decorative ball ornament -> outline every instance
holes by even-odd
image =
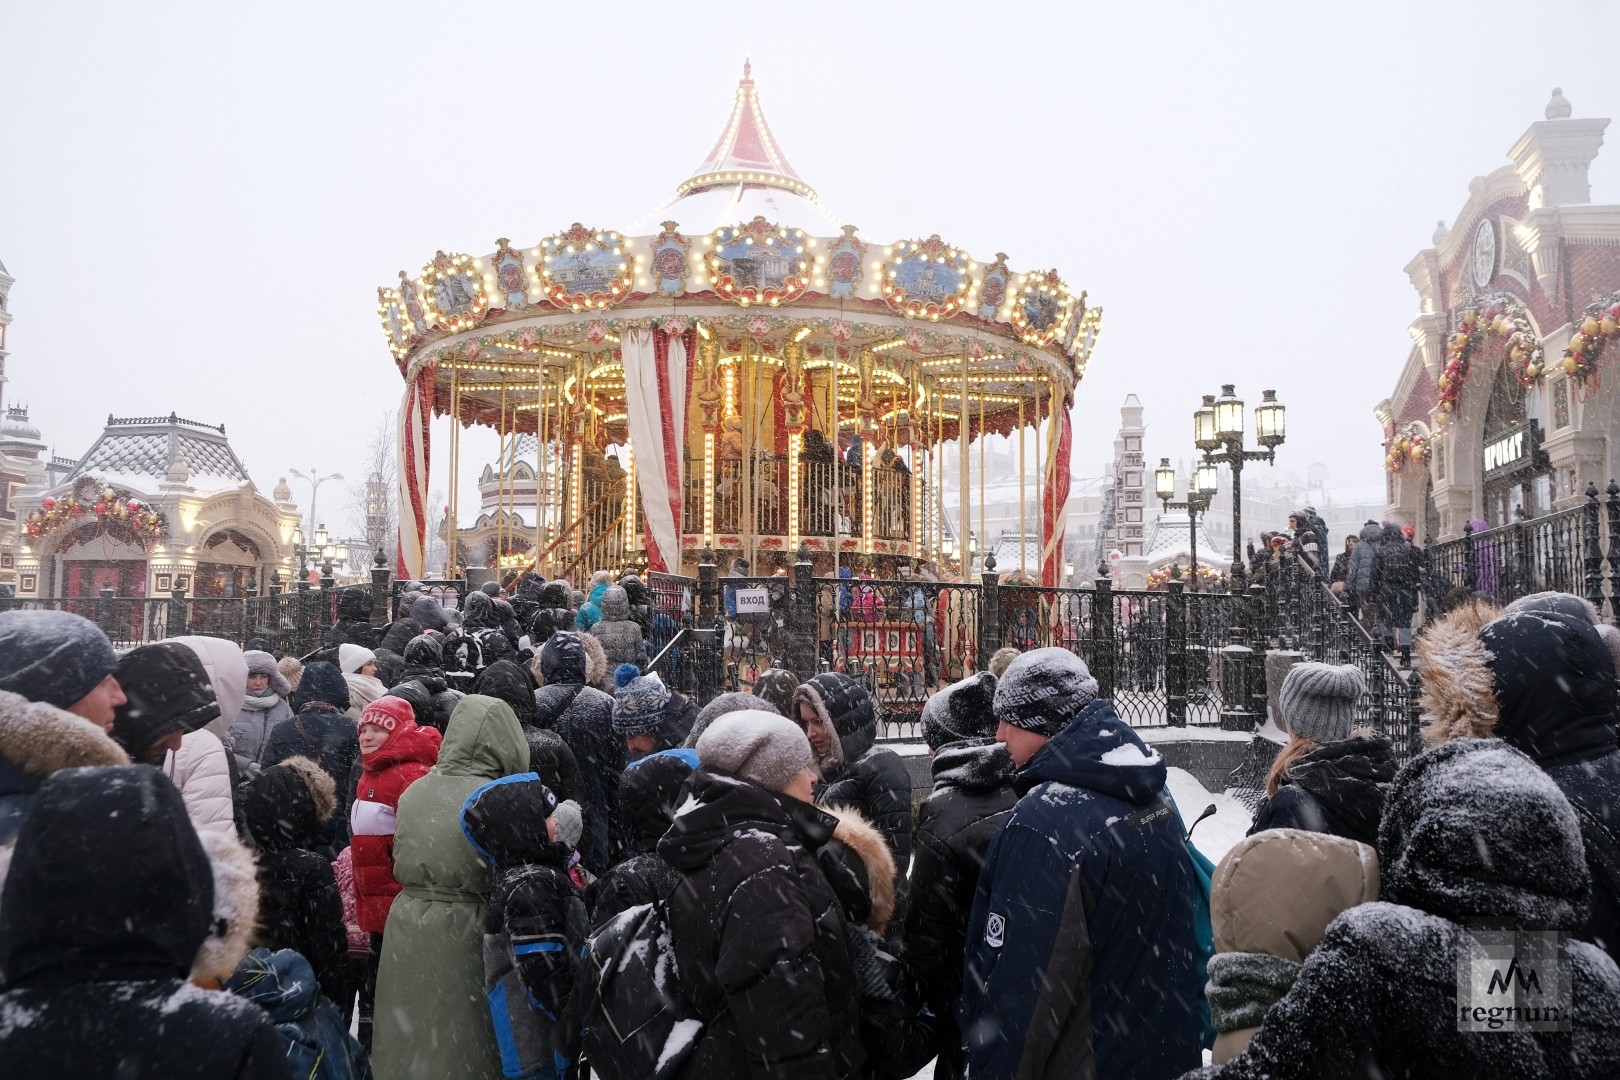
[[[1565,373],[1577,382],[1579,391],[1584,394],[1600,387],[1600,369],[1612,359],[1616,351],[1615,342],[1620,339],[1620,292],[1616,292],[1603,300],[1588,306],[1576,332],[1572,334],[1563,356],[1562,367]]]
[[[1510,294],[1502,293],[1480,298],[1476,307],[1460,313],[1457,330],[1448,338],[1449,360],[1437,383],[1440,394],[1440,410],[1442,414],[1454,412],[1467,380],[1472,358],[1489,337],[1504,338],[1509,366],[1519,384],[1526,389],[1545,372],[1544,351],[1522,303]]]

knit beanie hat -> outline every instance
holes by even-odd
[[[923,735],[930,748],[937,750],[948,744],[968,740],[994,737],[997,724],[994,711],[994,697],[998,679],[987,671],[977,673],[950,686],[929,698],[922,711],[921,722]]]
[[[995,719],[1050,738],[1058,734],[1070,720],[1097,697],[1100,687],[1081,658],[1064,648],[1048,647],[1025,652],[1009,664],[996,686],[993,699]]]
[[[113,671],[117,658],[105,634],[91,621],[70,612],[46,610],[17,610],[0,613],[0,688],[32,701],[49,704],[65,710],[82,700]]]
[[[657,673],[629,676],[625,668],[640,671],[633,665],[622,665],[615,672],[615,680],[619,685],[614,697],[612,713],[612,730],[619,735],[642,734],[656,730],[664,720],[666,710],[671,700],[670,692]]]
[[[812,750],[807,736],[795,723],[777,714],[763,711],[745,710],[725,715],[714,721],[700,737],[695,748],[704,767],[740,778],[772,792],[779,792],[813,762]]]
[[[362,729],[367,726],[376,726],[390,733],[401,727],[415,724],[415,712],[410,702],[394,695],[385,695],[367,704],[362,711],[358,721],[358,728]]]
[[[697,740],[712,722],[724,715],[743,710],[779,711],[768,701],[753,694],[739,691],[719,694],[698,712],[690,732],[683,745],[688,748],[695,747]]]
[[[577,847],[583,833],[583,821],[581,809],[578,803],[570,799],[560,803],[552,815],[557,821],[558,840],[572,849]]]
[[[1283,726],[1291,733],[1318,743],[1341,742],[1349,737],[1353,724],[1355,704],[1366,691],[1366,682],[1360,670],[1352,665],[1332,665],[1314,662],[1294,664],[1285,678],[1279,696]]]
[[[345,674],[356,674],[367,662],[375,661],[375,655],[371,650],[359,645],[351,643],[344,643],[339,646],[338,654],[340,670]]]
[[[800,684],[799,676],[792,671],[781,667],[772,667],[760,673],[754,682],[753,691],[756,696],[768,702],[771,707],[785,716],[790,716],[793,710],[794,693]]]
[[[248,650],[243,653],[243,659],[247,663],[249,675],[261,675],[268,678],[270,690],[284,698],[291,694],[291,687],[286,677],[279,669],[278,662],[273,655],[268,652],[257,650]]]

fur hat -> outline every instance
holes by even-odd
[[[740,778],[772,792],[780,792],[804,770],[811,767],[813,756],[807,736],[795,723],[777,714],[752,709],[727,714],[714,721],[700,737],[695,747],[701,764],[705,767]]]
[[[367,704],[362,711],[358,723],[358,728],[362,729],[367,726],[376,726],[391,734],[399,726],[407,726],[415,721],[415,713],[410,703],[402,698],[386,694]]]
[[[622,735],[642,734],[656,730],[663,722],[672,696],[657,673],[641,675],[635,665],[626,664],[616,670],[615,681],[623,680],[615,694],[612,712],[612,727],[615,734]],[[637,674],[625,672],[626,667]]]
[[[1099,686],[1082,659],[1066,649],[1050,647],[1024,652],[1007,667],[994,692],[995,719],[1049,737],[1055,736],[1075,715],[1097,698]]]
[[[1008,666],[1021,654],[1021,650],[1013,646],[1002,646],[991,657],[988,664],[988,671],[998,679],[1004,674]]]
[[[1366,692],[1365,678],[1356,666],[1306,662],[1290,668],[1279,693],[1279,703],[1284,727],[1293,734],[1320,744],[1342,741],[1349,737],[1353,725],[1355,704]]]
[[[375,655],[371,650],[359,645],[351,643],[344,643],[339,646],[338,653],[340,670],[345,674],[357,674],[366,663],[375,661]]]
[[[290,683],[279,667],[278,662],[272,654],[257,650],[251,650],[243,652],[243,659],[247,663],[249,675],[261,675],[269,678],[269,690],[285,698],[291,694],[292,690]]]
[[[91,621],[70,612],[46,610],[16,610],[0,613],[0,689],[66,710],[81,700],[112,673],[118,660],[105,634]]]
[[[923,735],[931,749],[937,750],[948,744],[965,740],[990,738],[994,736],[997,723],[993,707],[997,678],[987,671],[977,673],[955,683],[929,698],[922,711],[921,722]]]

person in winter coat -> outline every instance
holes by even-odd
[[[683,744],[687,748],[693,748],[697,740],[712,722],[727,713],[745,710],[758,710],[782,713],[769,702],[748,692],[737,691],[719,694],[700,710]]]
[[[932,755],[933,788],[918,814],[908,894],[910,901],[907,925],[908,967],[932,1020],[933,1036],[924,1054],[938,1053],[934,1076],[939,1080],[963,1076],[962,1041],[954,1010],[961,995],[966,929],[975,891],[990,841],[1004,824],[1018,798],[1011,782],[1014,766],[1006,747],[993,741],[996,724],[993,707],[996,676],[981,671],[931,696],[922,713],[922,730]]]
[[[402,656],[407,643],[423,633],[423,626],[407,614],[393,620],[383,633],[374,651],[379,654],[386,651]]]
[[[182,1077],[188,1080],[287,1080],[287,1064],[273,1025],[260,1008],[231,995],[191,984],[205,953],[221,978],[231,973],[244,953],[256,909],[250,856],[229,834],[215,833],[206,840],[191,826],[180,794],[154,767],[74,768],[55,772],[40,785],[17,840],[0,900],[0,1073],[8,1077]],[[235,923],[218,921],[224,909],[239,916]]]
[[[1417,608],[1419,587],[1422,579],[1422,556],[1397,526],[1392,524],[1385,527],[1376,548],[1371,577],[1371,595],[1378,608],[1380,618],[1387,640],[1408,655],[1413,639],[1411,624]]]
[[[822,672],[800,686],[795,693],[796,719],[810,741],[821,776],[815,795],[817,806],[842,805],[854,808],[883,833],[898,869],[910,866],[913,826],[910,777],[901,758],[891,748],[875,746],[878,718],[876,704],[861,684],[839,672]],[[906,884],[901,870],[896,869],[896,928],[904,926],[906,916]]]
[[[700,763],[695,750],[682,748],[662,751],[629,763],[619,786],[624,809],[624,827],[630,856],[588,886],[586,901],[593,929],[600,927],[628,908],[666,898],[679,882],[680,875],[657,851],[657,843],[673,823],[679,794]]]
[[[1347,566],[1345,592],[1351,600],[1353,605],[1364,610],[1372,601],[1372,574],[1378,546],[1383,536],[1383,530],[1379,523],[1369,519],[1359,533],[1357,546],[1352,550]]]
[[[1379,836],[1380,900],[1351,907],[1332,922],[1280,1001],[1270,1007],[1244,1053],[1227,1063],[1186,1074],[1190,1080],[1303,1080],[1324,1077],[1406,1076],[1442,1080],[1495,1076],[1600,1077],[1620,1075],[1620,971],[1603,951],[1572,938],[1558,948],[1569,975],[1568,1031],[1462,1030],[1460,1005],[1483,1006],[1489,989],[1479,984],[1476,1001],[1459,1000],[1459,961],[1473,954],[1477,974],[1511,967],[1478,953],[1467,931],[1482,924],[1505,930],[1575,932],[1583,921],[1590,888],[1579,823],[1555,784],[1524,755],[1499,741],[1461,738],[1420,755],[1402,767],[1389,795]],[[1518,1004],[1533,1007],[1540,1003],[1520,986]]]
[[[589,634],[602,617],[599,605],[593,602],[587,601],[580,605],[576,612],[573,625],[574,631]]]
[[[1325,575],[1326,568],[1325,549],[1313,523],[1312,516],[1301,510],[1289,515],[1288,524],[1293,536],[1294,550],[1320,576]]]
[[[1213,875],[1210,904],[1216,952],[1209,964],[1210,981],[1206,989],[1217,1034],[1212,1061],[1223,1064],[1245,1051],[1265,1012],[1291,988],[1303,962],[1335,918],[1350,907],[1379,899],[1377,851],[1361,842],[1293,829],[1270,829],[1244,838],[1227,853]]]
[[[1553,592],[1542,592],[1527,595],[1510,603],[1502,610],[1502,614],[1515,614],[1522,611],[1543,611],[1560,612],[1586,621],[1594,627],[1608,650],[1616,671],[1620,674],[1620,629],[1607,622],[1592,602],[1582,597],[1567,593]]]
[[[249,651],[242,654],[248,670],[243,706],[227,733],[228,750],[237,757],[239,771],[246,780],[262,768],[265,745],[272,730],[293,715],[288,699],[292,692],[291,686],[278,669],[276,660],[269,652]]]
[[[1164,797],[1166,762],[1119,719],[1080,658],[1061,648],[1040,648],[1020,655],[999,679],[993,699],[999,734],[1017,767],[1012,781],[1021,798],[988,849],[967,927],[963,993],[958,1011],[968,1076],[1153,1080],[1177,1075],[1200,1062],[1199,985],[1203,974],[1196,970],[1193,913],[1195,885],[1179,817]]]
[[[684,743],[695,721],[696,711],[688,699],[669,690],[656,672],[644,676],[635,664],[623,664],[614,672],[618,688],[614,697],[612,724],[614,733],[624,740],[626,759],[632,762],[657,751],[678,748]]]
[[[766,702],[771,710],[790,717],[794,710],[794,696],[801,682],[797,674],[790,670],[774,666],[760,673],[753,683],[752,693]]]
[[[115,709],[123,703],[123,694],[113,673],[117,658],[104,632],[88,619],[65,611],[20,609],[0,612],[0,690],[75,714],[107,731],[112,727]]]
[[[627,573],[620,580],[619,584],[625,590],[631,617],[641,629],[644,640],[651,641],[654,610],[653,595],[641,578],[633,573]]]
[[[419,596],[411,604],[408,611],[409,617],[419,625],[424,633],[431,632],[443,633],[449,629],[453,613],[448,611],[438,599],[430,596]]]
[[[1377,732],[1352,733],[1354,707],[1367,690],[1359,668],[1308,662],[1292,666],[1279,693],[1282,726],[1292,735],[1289,744],[1276,756],[1267,779],[1266,798],[1258,807],[1249,836],[1268,829],[1289,828],[1325,833],[1375,845],[1385,792],[1398,767],[1392,742]]]
[[[479,674],[472,692],[506,701],[511,706],[520,723],[526,727],[534,725],[536,718],[535,692],[536,686],[531,671],[513,660],[503,659],[489,665]]]
[[[354,795],[353,784],[354,768],[359,755],[356,721],[344,714],[350,703],[348,686],[334,665],[319,661],[309,664],[293,700],[295,716],[271,733],[265,755],[266,768],[294,756],[303,756],[316,762],[333,781],[338,797],[326,825],[331,857],[349,843],[348,818]]]
[[[536,648],[542,647],[554,632],[572,630],[574,622],[574,613],[571,606],[571,594],[566,581],[548,581],[541,586],[537,598],[539,608],[530,621],[530,642]]]
[[[375,677],[377,673],[376,656],[372,649],[352,643],[346,643],[338,647],[338,666],[345,675],[356,674]]]
[[[1344,549],[1334,558],[1329,579],[1330,586],[1335,595],[1342,595],[1349,589],[1349,573],[1350,561],[1359,542],[1359,536],[1348,536],[1345,541]]]
[[[619,831],[619,784],[625,763],[625,743],[612,732],[613,698],[586,684],[589,671],[585,637],[567,630],[554,634],[543,647],[537,659],[543,684],[536,694],[536,726],[556,732],[572,752],[584,784],[586,798],[582,805],[586,829],[579,848],[583,865],[596,877],[606,872],[612,864]]]
[[[380,641],[381,633],[371,626],[372,599],[370,589],[364,586],[349,586],[338,590],[336,601],[337,622],[324,633],[323,644],[330,649],[353,643],[369,650],[375,648]]]
[[[668,902],[673,946],[687,998],[700,1016],[712,1017],[677,1077],[681,1080],[771,1076],[856,1077],[862,1065],[856,984],[845,939],[843,907],[817,862],[814,851],[831,841],[836,820],[809,804],[814,759],[806,736],[793,722],[770,713],[743,711],[723,715],[704,732],[696,749],[701,766],[689,781],[688,800],[657,847],[660,855],[682,875]]]
[[[1416,649],[1423,678],[1424,739],[1431,745],[1459,737],[1500,738],[1537,762],[1573,806],[1589,853],[1592,887],[1589,915],[1577,935],[1620,958],[1620,869],[1613,854],[1620,851],[1620,747],[1615,728],[1616,692],[1613,662],[1606,644],[1588,619],[1554,610],[1523,610],[1484,622],[1492,609],[1481,605],[1466,607],[1429,626]]]
[[[577,762],[568,746],[556,732],[528,725],[523,732],[530,751],[528,771],[536,773],[563,802],[571,802],[578,806],[583,806],[586,793],[586,786]]]
[[[309,961],[297,952],[257,947],[250,951],[225,986],[227,991],[263,1009],[273,1024],[281,1042],[291,1075],[301,1080],[368,1080],[373,1075],[366,1055],[360,1044],[351,1036],[337,1007],[323,996]]]
[[[260,928],[256,943],[273,949],[292,949],[308,959],[329,998],[340,1003],[350,978],[341,900],[330,861],[315,850],[323,843],[322,827],[332,816],[337,802],[332,779],[313,761],[295,755],[267,769],[246,785],[243,795],[244,814],[258,854],[261,903]]]
[[[535,773],[521,773],[484,784],[467,797],[460,815],[462,829],[489,866],[493,879],[483,930],[483,989],[500,1053],[502,1073],[508,1077],[566,1076],[579,1056],[579,1020],[574,996],[579,958],[588,929],[585,904],[567,871],[573,848],[561,835],[559,801]]]
[[[428,773],[438,758],[443,739],[437,729],[418,725],[408,705],[397,697],[385,696],[365,707],[359,722],[360,775],[350,814],[351,854],[354,871],[358,925],[368,934],[382,935],[391,905],[401,888],[391,870],[399,801],[405,790]]]
[[[394,844],[393,872],[401,887],[387,919],[377,986],[373,1040],[373,1064],[378,1075],[396,1080],[483,1080],[500,1072],[501,1065],[484,991],[482,947],[491,883],[490,867],[463,830],[459,814],[472,794],[489,781],[527,770],[528,748],[511,708],[497,699],[474,695],[461,700],[452,716],[436,766],[401,795]]]
[[[415,686],[432,704],[431,718],[424,718],[419,712],[418,722],[429,723],[443,732],[448,723],[449,717],[462,696],[460,692],[451,689],[443,671],[443,660],[441,647],[442,635],[421,635],[407,644],[404,654],[405,667],[397,686]]]
[[[642,627],[632,619],[626,591],[622,586],[612,585],[605,590],[601,603],[601,618],[589,631],[600,641],[609,664],[615,667],[624,664],[645,665],[649,659]]]

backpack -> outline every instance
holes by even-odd
[[[672,924],[665,899],[628,908],[591,935],[584,948],[583,981],[579,994],[582,1052],[594,1075],[607,1080],[664,1080],[678,1072],[695,1047],[705,1027],[684,996],[673,945]]]
[[[1211,913],[1212,879],[1216,866],[1194,846],[1189,836],[1184,837],[1184,845],[1195,885],[1193,904],[1194,949],[1195,969],[1201,975],[1207,971],[1209,961],[1215,952]],[[1216,1033],[1213,1024],[1208,1000],[1200,984],[1198,995],[1199,1011],[1202,1027],[1200,1044],[1205,1050],[1213,1047]],[[1167,786],[1160,794],[1179,815],[1179,809]]]

